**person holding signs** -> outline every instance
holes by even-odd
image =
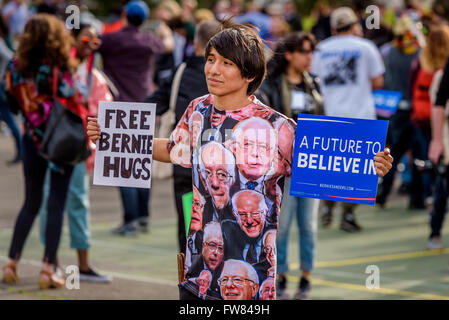
[[[256,94],[266,103],[287,116],[297,119],[298,114],[324,114],[322,99],[319,90],[319,79],[309,74],[316,41],[312,34],[301,32],[296,32],[288,35],[277,44],[273,56],[267,64],[268,72],[267,77]],[[299,231],[300,263],[302,274],[298,289],[294,296],[295,299],[308,299],[310,290],[310,273],[313,268],[314,255],[316,239],[318,208],[319,200],[305,197],[294,197],[287,194],[283,199],[280,214],[279,230],[277,240],[277,256],[278,262],[277,271],[278,275],[277,292],[278,299],[288,299],[287,284],[287,279],[286,275],[288,271],[287,254],[289,229],[295,214]],[[290,179],[286,179],[287,190],[290,185]]]
[[[200,157],[205,158],[218,157],[229,166],[224,175],[215,170],[206,172],[206,176],[212,180],[233,180],[237,186],[229,189],[229,197],[225,207],[231,205],[232,212],[239,211],[234,205],[234,201],[228,202],[236,193],[243,190],[238,180],[240,164],[255,168],[259,167],[263,161],[253,154],[253,150],[267,144],[272,137],[270,133],[273,128],[297,127],[293,121],[260,102],[254,95],[264,78],[266,69],[263,44],[255,30],[247,26],[224,22],[223,30],[210,39],[206,48],[206,62],[204,70],[209,94],[193,100],[178,123],[174,132],[190,132],[189,119],[196,110],[203,115],[201,138],[202,149]],[[271,159],[270,168],[264,174],[264,185],[259,196],[266,204],[245,213],[248,217],[271,211],[272,218],[270,222],[276,227],[278,212],[278,207],[269,197],[270,190],[276,190],[275,196],[282,197],[285,177],[290,175],[292,159],[280,160],[279,153],[293,155],[294,130],[285,130],[285,134],[276,135],[276,140],[273,147],[275,156]],[[208,189],[204,179],[195,179],[202,174],[193,155],[193,147],[188,134],[172,134],[170,139],[154,139],[153,156],[154,160],[166,162],[174,162],[179,159],[185,167],[194,167],[192,171],[194,185],[209,202],[212,197],[213,183]],[[236,250],[225,255],[224,267],[213,269],[213,277],[220,279],[220,292],[223,299],[235,298],[242,299],[258,299],[258,290],[261,283],[256,271],[254,278],[247,274],[237,279],[235,275],[230,274],[228,268],[233,262],[238,261],[249,269],[255,270],[251,263],[244,260],[250,256]],[[222,227],[223,239],[227,239],[228,244],[238,247],[251,247],[250,238],[243,230],[226,234],[226,228]],[[376,154],[375,161],[377,173],[382,176],[386,174],[391,166],[392,159],[387,150]],[[232,131],[239,123],[255,116],[270,123],[270,127]],[[247,151],[247,155],[229,155],[220,148],[204,148],[209,144],[220,144],[225,148],[232,145],[237,141],[243,141],[242,149]],[[88,134],[93,141],[98,140],[102,134],[96,118],[88,118]],[[268,269],[272,267],[270,263],[263,263],[267,256],[262,254],[258,256],[258,266],[264,265],[262,272],[268,275]],[[205,205],[202,216],[212,216],[213,221],[224,225],[224,221],[214,220],[213,207]],[[169,152],[179,144],[191,146],[187,148],[180,148],[175,156]],[[181,296],[185,295],[186,288],[180,287]],[[248,287],[248,294],[237,294]],[[290,152],[285,153],[284,146],[289,146]],[[251,230],[248,219],[245,228]],[[194,266],[191,261],[186,261],[186,265]],[[268,157],[268,153],[262,153],[261,157]],[[221,199],[217,193],[214,201]],[[208,268],[207,264],[203,264],[203,269]],[[251,194],[259,192],[251,189]],[[201,269],[193,275],[197,277]],[[216,246],[212,251],[221,249]],[[240,137],[247,134],[247,139]],[[188,153],[186,157],[182,152]],[[187,281],[189,272],[187,269]],[[237,220],[235,216],[231,218]]]

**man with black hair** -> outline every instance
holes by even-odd
[[[154,139],[153,160],[176,163],[192,169],[194,186],[203,193],[204,197],[210,199],[212,195],[205,186],[205,181],[198,176],[205,176],[212,181],[232,181],[240,172],[236,163],[233,172],[205,168],[201,171],[196,164],[197,160],[194,156],[195,148],[188,133],[193,130],[190,119],[195,111],[203,115],[202,127],[200,136],[202,145],[219,144],[228,149],[235,143],[244,143],[241,147],[246,156],[238,155],[246,164],[256,167],[269,156],[270,151],[254,152],[264,145],[269,145],[269,141],[257,140],[258,147],[251,141],[239,140],[239,135],[271,137],[270,132],[273,128],[286,132],[276,136],[275,153],[270,170],[265,173],[271,179],[265,179],[265,187],[260,195],[260,201],[265,203],[260,209],[252,207],[249,202],[250,198],[242,198],[238,210],[231,201],[232,209],[238,213],[239,217],[245,216],[247,223],[241,227],[241,232],[228,236],[228,244],[250,249],[251,245],[245,231],[251,234],[257,225],[250,220],[260,215],[262,209],[266,214],[268,205],[268,190],[276,190],[275,196],[282,198],[285,177],[291,175],[294,131],[283,130],[287,127],[297,127],[293,121],[260,102],[254,95],[265,75],[266,67],[262,40],[254,29],[243,25],[225,25],[223,30],[218,33],[208,42],[205,55],[206,61],[204,71],[209,94],[195,99],[191,102],[174,130],[170,139]],[[232,273],[229,266],[241,257],[241,252],[230,253],[226,258],[219,280],[222,299],[255,299],[261,283],[256,271],[248,262],[239,260],[239,264],[244,264],[254,271],[243,274]],[[250,128],[244,128],[236,132],[231,130],[240,122],[250,118],[258,118],[271,122],[272,128],[259,128],[255,131]],[[392,161],[388,150],[378,153],[374,159],[377,173],[382,176],[388,172]],[[101,130],[96,118],[88,118],[88,136],[95,142],[100,138]],[[208,243],[208,251],[220,254],[224,249],[214,243]],[[201,153],[217,156],[220,151],[216,148],[202,148]],[[185,260],[187,280],[193,265],[192,260]],[[222,158],[230,166],[235,163],[234,154]],[[268,273],[272,265],[268,264],[258,272]],[[277,222],[278,208],[274,206],[274,227]],[[183,296],[188,288],[180,287],[180,295]],[[212,214],[204,207],[203,216]],[[241,294],[246,287],[249,294]],[[253,255],[246,253],[244,259]],[[258,191],[243,191],[252,194]],[[237,188],[235,194],[243,189]],[[222,229],[224,239],[226,231]],[[219,126],[215,125],[218,118]]]
[[[118,90],[119,96],[114,100],[129,102],[143,102],[150,93],[152,86],[151,79],[154,56],[156,54],[172,51],[174,44],[171,31],[165,24],[161,24],[158,33],[160,38],[150,33],[139,30],[149,15],[150,10],[144,1],[130,1],[126,6],[124,11],[128,25],[118,32],[106,34],[101,37],[102,44],[99,50],[103,60],[104,71]],[[147,231],[149,212],[148,206],[150,194],[148,189],[119,187],[124,210],[124,218],[123,225],[112,231],[121,235],[135,235],[138,230]]]

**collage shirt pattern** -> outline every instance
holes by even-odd
[[[185,270],[185,281],[182,286],[197,296],[204,299],[236,299],[240,300],[261,299],[275,299],[276,243],[277,222],[284,185],[284,176],[291,176],[294,138],[296,125],[293,121],[261,103],[258,99],[251,95],[251,103],[244,108],[228,111],[218,110],[214,105],[212,95],[206,95],[191,102],[172,134],[168,146],[172,162],[192,169],[193,197],[191,220],[187,242]]]

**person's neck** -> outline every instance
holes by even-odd
[[[214,95],[214,106],[220,110],[226,111],[237,110],[242,108],[246,106],[251,103],[250,97],[246,94],[246,89],[244,94],[243,95],[241,91],[223,96],[220,96]]]
[[[288,66],[286,72],[287,77],[290,83],[296,85],[301,83],[302,81],[302,73],[298,72],[297,70],[290,66]]]

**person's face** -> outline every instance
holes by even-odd
[[[275,300],[275,291],[276,293],[274,279],[270,279],[272,278],[268,279],[262,284],[260,299],[263,300]]]
[[[225,58],[218,53],[214,48],[211,49],[207,58],[204,71],[205,71],[206,81],[209,93],[214,95],[220,97],[236,94],[241,94],[245,96],[248,85],[253,79],[243,78],[239,69],[235,63],[230,60]]]
[[[213,235],[204,240],[202,247],[202,254],[205,262],[209,269],[213,271],[219,266],[223,258],[224,253],[223,242],[223,238],[217,235]]]
[[[259,203],[260,199],[256,194],[252,194],[248,192],[239,196],[236,202],[236,209],[241,221],[241,228],[248,236],[253,238],[258,236],[262,230],[265,222],[263,218],[264,213],[260,207]]]
[[[247,270],[243,266],[235,264],[229,265],[231,266],[226,265],[221,275],[219,280],[222,298],[225,300],[250,300],[254,298],[257,292],[258,288],[258,284],[249,279],[248,278]]]
[[[265,238],[264,249],[266,256],[266,257],[270,264],[272,266],[276,265],[276,240],[274,232],[270,232]]]
[[[274,129],[267,123],[266,125],[262,123],[251,123],[251,125],[246,125],[238,135],[235,148],[235,155],[238,169],[245,178],[249,180],[256,180],[266,174],[270,167],[275,154],[275,150],[273,141],[271,141],[275,136]]]
[[[195,231],[195,232],[201,230],[202,226],[202,222],[203,214],[204,203],[202,199],[200,194],[196,188],[193,188],[193,198],[191,214],[191,221],[190,230]]]
[[[289,66],[293,68],[297,73],[301,73],[305,71],[309,72],[311,68],[312,60],[312,56],[313,52],[311,43],[308,41],[303,41],[302,48],[301,52],[297,51],[291,52],[286,52],[285,57],[288,62]]]
[[[202,272],[198,278],[197,277],[196,283],[197,283],[199,287],[199,291],[202,295],[206,293],[210,285],[211,281],[211,275],[207,272]]]
[[[93,52],[93,51],[98,49],[101,43],[98,37],[94,28],[88,27],[90,28],[84,28],[80,33],[77,38],[76,46],[77,56],[82,60],[90,56]]]
[[[225,156],[224,151],[215,146],[204,149],[201,155],[205,170],[204,175],[206,179],[206,186],[213,199],[215,205],[217,209],[223,209],[228,204],[229,198],[229,189],[230,173],[227,172],[227,167],[225,164]]]
[[[223,123],[226,118],[226,114],[217,112],[212,112],[211,117],[211,123],[214,128],[218,127],[219,126]]]
[[[190,132],[191,134],[191,139],[193,147],[196,147],[198,142],[198,138],[201,132],[202,118],[201,114],[195,113],[192,116],[192,127]]]

